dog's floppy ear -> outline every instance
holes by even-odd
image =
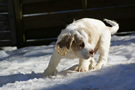
[[[65,56],[68,52],[71,47],[72,44],[74,40],[74,37],[70,35],[66,35],[60,40],[62,41],[59,41],[56,45],[56,49],[58,53],[62,56]]]

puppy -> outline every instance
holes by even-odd
[[[115,23],[117,22],[106,19],[104,19],[105,22],[111,25],[111,27],[107,26],[101,21],[96,19],[88,18],[82,18],[84,19],[77,20],[70,24],[63,30],[62,31],[58,37],[53,54],[51,57],[51,59],[47,68],[44,72],[42,76],[42,77],[51,75],[55,75],[57,71],[56,68],[58,64],[62,58],[66,58],[70,59],[79,58],[79,65],[74,69],[77,71],[84,72],[90,70],[90,69],[99,70],[101,69],[102,65],[106,65],[110,46],[111,34],[115,34],[118,31],[119,27],[118,23]],[[95,66],[95,62],[93,56],[98,50],[99,52],[99,57],[97,62]]]

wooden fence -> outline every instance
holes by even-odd
[[[17,41],[16,43],[16,36],[15,29],[13,29],[12,25],[11,27],[12,22],[10,20],[12,19],[8,19],[13,17],[9,15],[9,8],[8,1],[6,0],[0,0],[0,46],[3,46],[16,45]]]
[[[95,18],[103,20],[105,18],[116,20],[120,25],[120,32],[127,31],[134,31],[135,29],[134,24],[135,26],[135,0],[0,0],[0,45],[15,45],[19,47],[27,46],[32,45],[32,46],[36,45],[40,45],[47,44],[55,40],[58,35],[63,28],[74,20],[79,19],[85,17]]]

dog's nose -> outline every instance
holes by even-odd
[[[91,57],[92,56],[94,55],[94,50],[90,50],[92,51],[89,51]]]

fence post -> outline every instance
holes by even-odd
[[[83,11],[86,11],[87,9],[87,0],[82,0]]]
[[[15,24],[17,37],[17,47],[20,48],[24,46],[25,42],[25,33],[23,24],[23,20],[22,7],[22,0],[12,0],[12,3],[10,4],[13,4],[13,9],[11,9],[14,13],[15,20]],[[9,1],[10,1],[11,0],[9,0]]]
[[[11,33],[11,42],[12,44],[10,45],[16,45],[17,44],[16,33],[16,29],[15,25],[16,27],[15,22],[15,17],[14,12],[13,1],[12,0],[8,0],[8,14],[9,22],[9,26]]]

